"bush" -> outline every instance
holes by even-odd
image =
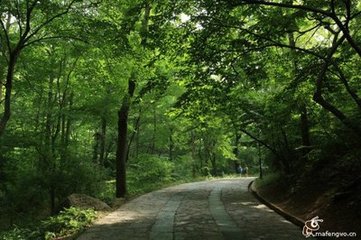
[[[90,209],[85,210],[72,207],[61,212],[58,216],[51,217],[46,220],[42,221],[38,227],[32,228],[20,228],[16,226],[12,229],[8,231],[4,232],[0,234],[0,240],[50,240],[58,238],[72,235],[80,231],[90,224],[95,218],[96,214],[94,210]]]
[[[36,213],[40,212],[44,209],[49,209],[50,205],[50,191],[54,192],[55,201],[56,205],[72,193],[82,193],[94,196],[104,187],[106,176],[104,169],[86,159],[86,157],[74,156],[69,156],[67,159],[61,162],[60,159],[53,159],[52,168],[43,162],[39,161],[35,156],[28,156],[28,158],[21,157],[13,158],[5,164],[4,169],[6,181],[3,185],[3,196],[0,200],[1,205],[8,207],[3,209],[8,215],[13,217],[15,221],[25,218],[21,215],[30,215],[32,210]]]
[[[188,155],[184,155],[179,157],[175,159],[175,168],[173,174],[174,178],[177,180],[188,180],[193,179],[193,171],[195,171],[195,161],[189,153]]]
[[[38,230],[32,230],[28,228],[21,228],[17,226],[14,227],[14,228],[8,231],[1,233],[0,234],[0,240],[37,240],[42,239],[41,234]]]
[[[66,236],[71,235],[83,229],[88,225],[95,219],[96,215],[95,211],[91,209],[84,210],[72,207],[60,212],[60,214],[54,217],[50,217],[50,218],[42,222],[42,227],[45,234],[45,240],[52,239],[58,237]]]
[[[129,165],[128,177],[129,189],[129,194],[134,194],[148,191],[152,190],[158,186],[173,181],[172,173],[174,170],[174,163],[170,161],[166,158],[158,157],[150,155],[141,155],[136,159]]]

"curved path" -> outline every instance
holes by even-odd
[[[139,197],[125,204],[117,210],[98,221],[81,235],[77,240],[146,240],[186,240],[190,239],[225,240],[250,239],[255,240],[267,239],[291,240],[306,239],[301,235],[301,230],[256,200],[246,187],[254,178],[240,178],[238,179],[226,179],[184,184],[149,193]]]

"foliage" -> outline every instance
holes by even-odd
[[[196,159],[193,159],[191,155],[189,154],[181,156],[180,156],[175,159],[174,164],[174,170],[172,174],[172,177],[176,180],[190,180],[194,178],[194,172],[196,161]],[[192,168],[193,172],[189,170],[191,170]]]
[[[40,225],[34,228],[22,228],[16,227],[6,232],[0,234],[0,240],[37,240],[41,239],[48,240],[54,239],[71,235],[80,231],[90,224],[94,220],[96,216],[95,211],[90,209],[84,210],[72,207],[60,212],[57,216],[48,218],[48,219],[42,221]]]
[[[14,228],[8,231],[0,233],[0,239],[3,240],[20,240],[43,239],[39,236],[41,236],[40,232],[35,230],[34,232],[33,230],[28,228],[24,228],[14,227]]]
[[[140,155],[137,159],[133,159],[133,161],[129,167],[128,179],[129,183],[129,194],[135,194],[139,192],[146,192],[159,186],[169,183],[173,180],[172,175],[174,168],[174,163],[169,161],[167,158],[163,158],[150,155]]]
[[[23,219],[25,214],[34,214],[42,209],[47,206],[52,196],[52,189],[58,204],[62,202],[65,197],[73,193],[83,193],[91,195],[96,195],[104,186],[105,174],[102,168],[92,163],[83,161],[77,158],[69,159],[67,163],[63,163],[51,172],[36,168],[37,163],[29,156],[24,155],[19,158],[9,158],[4,167],[6,182],[3,188],[6,194],[0,199],[4,210],[9,222]],[[30,204],[32,207],[28,208]]]
[[[252,173],[257,173],[260,163],[271,172],[277,172],[296,183],[299,179],[325,170],[324,175],[343,175],[328,170],[333,166],[344,169],[353,169],[350,178],[356,178],[355,172],[360,171],[359,165],[361,102],[359,61],[361,54],[359,26],[361,22],[361,4],[354,1],[226,1],[222,0],[208,1],[141,0],[133,1],[41,1],[0,1],[0,114],[0,218],[6,218],[7,224],[34,217],[28,207],[29,203],[40,217],[54,212],[61,201],[73,192],[84,192],[111,202],[114,193],[113,188],[126,192],[113,182],[117,172],[123,180],[127,180],[130,194],[140,193],[174,180],[189,179],[199,176],[217,176],[234,173],[237,166],[247,165]],[[134,83],[134,94],[129,94],[129,83]],[[126,120],[118,113],[126,108]]]
[[[45,240],[52,239],[59,237],[71,235],[81,230],[88,225],[95,219],[96,215],[95,211],[90,209],[82,210],[72,207],[63,211],[58,215],[54,217],[50,217],[50,218],[42,222],[42,227],[45,234]]]

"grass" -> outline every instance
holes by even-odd
[[[270,185],[274,183],[279,181],[281,179],[281,175],[277,172],[273,173],[269,173],[261,178],[263,179],[257,178],[255,181],[255,186],[258,187],[265,187]]]

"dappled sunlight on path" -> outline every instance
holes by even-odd
[[[184,184],[149,193],[132,200],[104,218],[100,219],[82,235],[77,240],[83,240],[104,239],[109,240],[136,239],[175,239],[179,240],[198,239],[218,240],[229,239],[304,239],[299,228],[290,223],[256,200],[248,190],[248,185],[254,178],[239,178],[237,179],[224,179]]]

